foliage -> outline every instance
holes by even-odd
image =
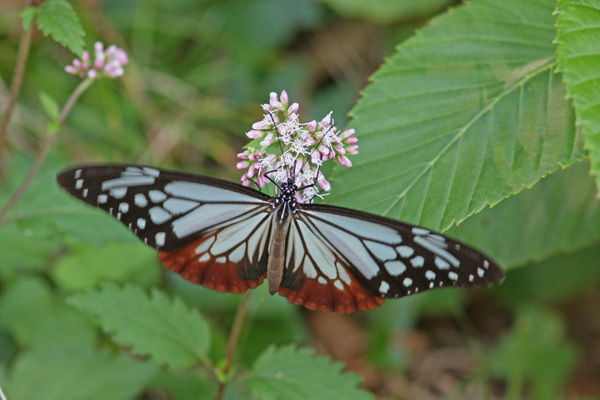
[[[573,304],[564,302],[592,291],[600,281],[598,177],[597,34],[600,0],[472,0],[446,10],[449,0],[364,2],[331,0],[179,1],[77,3],[75,9],[66,0],[46,0],[24,10],[8,9],[0,20],[0,75],[8,88],[17,61],[19,13],[26,29],[40,29],[44,35],[34,35],[23,85],[0,158],[0,209],[21,185],[43,147],[48,120],[55,121],[77,83],[63,68],[74,58],[62,46],[79,55],[93,44],[84,42],[84,26],[89,38],[119,42],[132,59],[121,80],[97,82],[79,99],[58,132],[49,155],[23,197],[0,222],[0,385],[10,399],[132,399],[137,398],[214,399],[220,385],[226,386],[225,398],[370,398],[374,395],[357,386],[380,387],[378,397],[409,398],[428,389],[417,376],[424,368],[414,360],[432,360],[439,347],[462,348],[473,361],[472,371],[457,374],[456,391],[437,395],[458,398],[461,388],[480,384],[491,398],[531,396],[549,398],[574,384],[568,380],[592,343],[577,342],[566,328]],[[360,154],[352,158],[354,168],[335,168],[328,203],[353,207],[441,230],[491,254],[509,272],[504,286],[480,292],[475,303],[471,294],[446,289],[387,303],[378,310],[344,319],[359,327],[357,333],[343,325],[315,328],[315,315],[257,288],[229,370],[224,368],[229,338],[240,296],[212,292],[184,281],[161,267],[153,250],[143,247],[121,224],[67,196],[55,183],[56,172],[77,161],[136,162],[187,170],[239,182],[235,159],[269,92],[285,89],[316,120],[333,109],[337,125],[342,131],[346,113],[361,92],[348,127],[356,129]],[[308,343],[345,360],[348,366],[301,346]],[[355,334],[362,339],[335,351]],[[410,390],[393,392],[408,378]],[[472,311],[483,306],[488,321]],[[365,379],[345,370],[368,371]]]

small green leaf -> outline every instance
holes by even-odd
[[[258,358],[248,378],[248,383],[253,394],[263,400],[274,400],[278,399],[293,400],[302,400],[306,399],[317,400],[361,400],[374,398],[373,394],[357,388],[361,381],[361,377],[349,372],[343,372],[344,365],[323,356],[315,357],[313,351],[308,349],[297,349],[292,346],[278,348],[270,347]]]
[[[174,369],[186,368],[205,361],[205,354],[209,345],[209,327],[198,311],[188,307],[179,299],[170,300],[166,295],[154,289],[150,298],[141,289],[130,286],[119,288],[112,284],[107,284],[99,291],[72,296],[68,299],[69,303],[83,310],[94,314],[99,317],[100,323],[105,332],[114,334],[114,340],[122,346],[131,346],[134,353],[150,356],[157,364],[165,364]]]
[[[134,360],[127,356],[89,350],[73,351],[59,347],[49,347],[44,349],[35,349],[21,355],[15,362],[7,377],[6,383],[3,388],[8,399],[78,400],[87,399],[102,400],[129,400],[135,398],[156,373],[157,368],[150,364]]]
[[[52,97],[45,92],[41,91],[39,94],[40,99],[43,108],[51,120],[55,121],[58,117],[59,113],[59,106]]]
[[[491,353],[489,363],[489,367],[493,376],[502,378],[507,380],[506,398],[521,398],[526,387],[530,388],[532,398],[541,399],[548,399],[555,398],[565,383],[574,366],[577,359],[577,349],[566,337],[564,324],[559,317],[537,306],[528,306],[519,310],[516,320],[511,331],[502,338]]]
[[[600,190],[600,74],[600,48],[598,39],[600,30],[600,0],[559,0],[557,4],[558,17],[557,22],[558,32],[556,40],[558,44],[558,70],[563,72],[563,78],[566,84],[568,97],[572,98],[577,118],[577,125],[582,127],[585,138],[585,146],[589,151],[592,174],[596,176],[596,185]]]
[[[421,17],[431,15],[438,11],[452,2],[449,0],[404,0],[400,1],[390,0],[373,0],[369,1],[359,0],[320,0],[342,15],[382,23]]]
[[[50,35],[54,40],[67,47],[76,55],[81,56],[83,50],[84,40],[83,38],[85,34],[78,17],[70,3],[65,0],[46,0],[39,6],[38,19],[38,25],[46,37]]]
[[[69,291],[80,291],[91,290],[104,281],[108,281],[137,284],[146,286],[158,283],[160,274],[162,270],[156,255],[156,251],[140,243],[111,243],[101,247],[85,245],[74,246],[69,254],[59,260],[51,272],[53,279],[60,287]]]
[[[38,12],[38,8],[33,6],[29,6],[31,7],[26,7],[20,14],[21,17],[23,21],[23,25],[25,31],[29,30],[34,20],[34,19]]]

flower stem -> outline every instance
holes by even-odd
[[[246,315],[248,303],[252,293],[249,289],[244,295],[237,311],[232,329],[230,333],[224,366],[222,372],[223,376],[227,376],[231,368],[233,358],[238,341],[242,325]],[[226,386],[228,382],[222,380],[219,384],[215,400],[222,400]]]
[[[15,206],[25,193],[37,175],[42,164],[50,149],[56,135],[56,132],[53,133],[47,132],[44,142],[31,170],[28,173],[24,181],[9,200],[0,210],[0,225],[1,227],[4,218],[11,209]],[[76,101],[81,95],[91,84],[94,80],[88,78],[81,82],[69,98],[55,122],[59,126],[63,123]]]
[[[11,118],[24,75],[24,71],[30,48],[32,35],[34,30],[33,25],[28,29],[24,31],[21,37],[17,59],[9,97],[0,125],[0,152],[4,148],[4,144],[6,136],[6,131]]]

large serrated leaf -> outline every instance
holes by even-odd
[[[558,70],[562,72],[567,89],[568,96],[572,98],[577,118],[577,124],[581,126],[585,137],[585,146],[589,151],[589,156],[591,160],[591,171],[596,177],[596,184],[600,189],[600,74],[600,48],[598,40],[600,33],[600,0],[559,0],[557,25],[558,29],[557,41],[558,45]]]
[[[600,242],[600,202],[595,196],[596,191],[593,179],[588,175],[589,163],[584,160],[564,170],[561,170],[543,179],[532,188],[470,218],[458,227],[450,229],[449,234],[486,251],[507,270],[513,268],[561,254],[573,252]]]
[[[556,63],[554,36],[553,0],[478,0],[458,7],[438,18],[400,46],[398,50],[372,78],[373,82],[366,88],[360,101],[352,111],[352,127],[356,129],[361,153],[353,159],[354,168],[339,168],[338,185],[333,187],[328,202],[360,209],[440,230],[444,230],[483,208],[536,183],[541,178],[561,165],[567,165],[583,157],[581,138],[575,130],[571,105],[565,99],[565,89],[559,76],[553,73]]]
[[[39,27],[46,36],[50,35],[54,40],[67,47],[78,56],[82,55],[84,42],[83,38],[85,34],[78,17],[70,3],[64,0],[47,0],[42,2],[39,7],[37,23]]]
[[[257,360],[248,378],[248,382],[251,390],[258,398],[265,400],[283,399],[288,400],[302,400],[306,399],[319,400],[354,400],[373,399],[373,395],[356,387],[362,381],[357,375],[342,371],[344,365],[322,356],[316,358],[310,349],[296,349],[292,346],[277,348],[269,347]]]
[[[205,355],[209,345],[209,327],[197,310],[191,309],[178,299],[171,300],[164,294],[155,289],[149,298],[141,289],[130,286],[121,289],[112,284],[105,284],[100,291],[71,296],[68,301],[80,309],[98,315],[104,331],[113,334],[114,340],[121,345],[130,346],[135,353],[150,356],[157,364],[165,364],[174,369],[185,368],[205,361]]]

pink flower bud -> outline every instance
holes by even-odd
[[[249,168],[247,174],[248,178],[252,178],[255,175],[256,169],[254,164],[252,164]]]
[[[330,126],[331,122],[331,113],[333,112],[330,112],[326,117],[321,120],[321,126],[325,127],[323,128],[327,128]]]
[[[93,79],[97,77],[97,71],[93,69],[91,70],[89,70],[87,74],[87,77]]]
[[[275,138],[274,139],[274,135],[271,133],[269,133],[265,138],[264,140],[260,142],[260,144],[262,147],[266,147],[273,143]]]
[[[240,153],[237,154],[237,157],[243,159],[248,159],[248,155],[247,150],[246,152]]]
[[[70,74],[76,74],[80,71],[78,69],[71,65],[69,65],[65,67],[65,71]]]
[[[350,137],[346,139],[345,138],[344,143],[349,144],[353,144],[357,142],[358,142],[358,138],[354,137]]]
[[[267,112],[272,110],[271,109],[271,108],[269,104],[262,104],[261,106],[263,110]]]
[[[359,153],[357,149],[358,149],[358,145],[351,145],[353,146],[348,146],[346,149],[346,153],[350,155],[354,155]]]
[[[350,137],[354,135],[355,134],[355,130],[354,129],[351,129],[344,131],[341,136],[341,137],[345,139]]]
[[[320,145],[318,149],[319,152],[325,155],[329,154],[329,149],[328,147],[324,145]]]
[[[82,63],[79,59],[75,59],[73,62],[73,64],[76,68],[80,69],[83,68]]]
[[[319,173],[319,177],[317,180],[317,181],[319,185],[323,190],[328,191],[331,189],[331,185],[330,184],[324,177],[322,173]]]
[[[280,99],[281,103],[282,103],[287,106],[289,99],[288,101],[288,96],[286,91],[284,89],[281,94]]]
[[[244,169],[248,167],[249,165],[250,164],[246,161],[241,161],[236,164],[236,168],[239,169]]]
[[[271,128],[271,124],[265,120],[264,120],[257,122],[252,125],[253,130],[263,130]]]
[[[293,103],[288,109],[288,113],[290,114],[294,114],[298,112],[299,108],[299,104],[297,103]]]
[[[310,132],[315,132],[315,131],[317,127],[317,122],[314,120],[313,120],[306,125]]]
[[[123,65],[127,64],[129,61],[129,59],[127,53],[123,50],[119,48],[117,51],[116,56],[117,61],[118,61]]]
[[[247,137],[251,139],[258,139],[263,137],[264,133],[265,132],[261,131],[253,129],[253,130],[250,131],[246,133]]]
[[[352,165],[351,161],[345,156],[341,155],[343,156],[339,156],[337,159],[340,164],[349,167],[353,166]]]
[[[343,146],[339,145],[337,145],[334,147],[335,151],[339,154],[343,154],[342,155],[346,153],[346,151]]]

